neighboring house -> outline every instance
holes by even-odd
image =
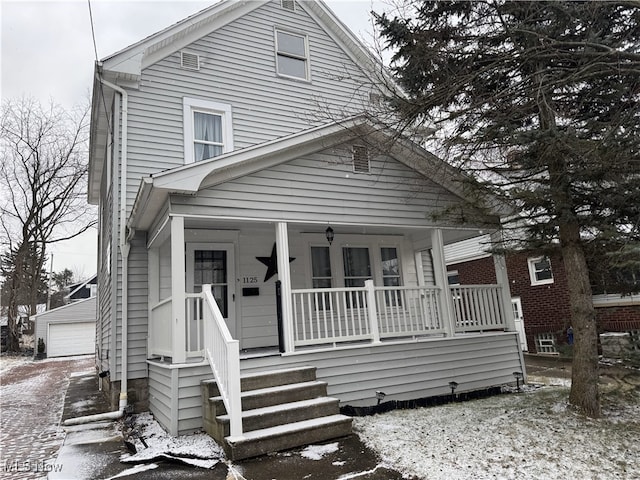
[[[93,296],[32,316],[31,318],[35,325],[34,354],[42,353],[49,357],[57,357],[90,354],[95,353],[96,323],[96,312],[97,298]],[[38,352],[38,339],[44,340],[44,352]]]
[[[97,292],[97,273],[91,277],[81,282],[77,282],[68,286],[67,288],[69,292],[64,298],[65,303],[75,302],[77,301],[95,296]]]
[[[550,256],[519,252],[506,255],[507,272],[517,326],[523,324],[521,334],[523,349],[533,353],[556,354],[570,342],[571,315],[567,279],[561,255]],[[490,246],[490,239],[486,235],[444,247],[450,285],[495,284],[495,270],[493,260],[487,250]],[[601,295],[594,295],[593,303],[596,309],[598,332],[626,332],[640,330],[640,300],[639,296]]]
[[[390,133],[363,114],[378,91],[373,88],[375,63],[365,48],[322,2],[276,1],[221,2],[98,62],[94,86],[90,151],[89,200],[100,208],[98,284],[97,364],[113,402],[148,409],[172,435],[207,428],[235,459],[350,433],[350,420],[336,414],[337,404],[373,405],[384,391],[387,400],[419,398],[450,393],[450,381],[458,382],[458,393],[513,382],[513,371],[525,371],[510,306],[510,295],[499,257],[495,285],[457,289],[454,297],[447,285],[443,245],[477,235],[478,228],[498,228],[498,217],[472,216],[466,225],[438,223],[429,215],[462,199],[453,171],[443,162],[407,139],[388,142]],[[296,386],[268,388],[269,401],[286,403],[269,411],[284,410],[287,426],[274,429],[276,418],[255,425],[255,408],[272,404],[256,400],[262,386],[296,381]],[[327,393],[336,399],[326,413],[311,421],[302,411]],[[318,389],[290,401],[283,392],[305,387]],[[287,368],[285,375],[265,373]],[[279,437],[275,446],[264,437]],[[290,435],[304,426],[306,434]]]

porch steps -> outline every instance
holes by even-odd
[[[327,383],[316,380],[315,367],[280,370],[241,376],[241,391],[243,435],[239,437],[230,437],[230,420],[214,380],[202,381],[201,386],[203,401],[203,421],[205,430],[222,446],[231,460],[237,460],[331,439],[351,434],[351,418],[339,414],[339,400],[327,396]]]

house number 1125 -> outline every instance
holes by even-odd
[[[249,276],[247,277],[243,277],[243,284],[253,284],[258,283],[258,277],[256,276]]]

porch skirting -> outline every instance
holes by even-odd
[[[240,359],[241,373],[257,373],[271,370],[304,366],[317,367],[317,379],[328,383],[328,395],[339,398],[341,405],[364,406],[373,405],[377,402],[376,391],[383,391],[386,395],[385,400],[407,400],[450,393],[449,381],[458,382],[457,394],[514,382],[513,371],[526,372],[516,332],[488,332],[480,334],[466,334],[453,337],[427,337],[409,341],[400,341],[345,346],[320,350],[299,351],[293,354],[256,356]],[[202,428],[202,402],[199,384],[201,380],[212,378],[211,370],[207,363],[171,364],[149,359],[149,376],[150,410],[167,431],[174,435],[192,432]]]

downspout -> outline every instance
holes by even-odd
[[[128,259],[130,249],[129,239],[126,230],[126,209],[127,153],[128,111],[128,95],[126,91],[120,87],[99,77],[98,78],[99,82],[120,93],[122,101],[121,146],[120,189],[120,227],[119,232],[120,240],[119,245],[122,261],[122,301],[121,310],[122,314],[121,353],[121,382],[119,402],[119,408],[121,411],[127,406],[128,394],[127,396],[128,384],[127,380],[128,362]]]
[[[122,305],[121,309],[122,315],[121,353],[121,382],[119,400],[119,409],[111,412],[68,419],[63,422],[64,425],[78,425],[98,421],[120,419],[123,415],[128,402],[127,388],[128,352],[127,350],[128,338],[128,258],[130,249],[129,238],[126,232],[126,191],[127,169],[127,142],[128,120],[128,93],[120,87],[100,77],[102,64],[98,64],[97,80],[120,94],[122,99],[121,146],[120,193],[120,239],[119,244],[122,260]]]

